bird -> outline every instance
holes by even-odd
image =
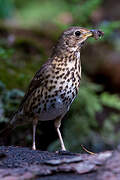
[[[62,33],[52,51],[51,55],[45,63],[41,67],[36,73],[31,81],[25,94],[20,104],[18,109],[9,123],[8,127],[3,130],[0,134],[0,136],[4,134],[6,137],[6,134],[17,126],[25,124],[32,123],[33,125],[33,140],[32,149],[36,151],[35,135],[36,137],[36,128],[39,121],[54,121],[54,125],[58,135],[61,147],[61,151],[66,151],[63,139],[60,131],[61,121],[65,115],[69,110],[72,103],[76,97],[78,93],[80,87],[81,75],[81,68],[80,51],[83,46],[85,41],[90,37],[97,39],[102,36],[103,36],[103,32],[101,30],[89,29],[77,26],[74,26],[67,29]]]

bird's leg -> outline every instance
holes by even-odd
[[[61,150],[56,152],[59,153],[61,155],[73,155],[71,156],[75,155],[79,155],[78,154],[67,151],[66,150],[63,140],[61,134],[60,130],[61,122],[61,118],[58,118],[55,120],[55,124],[54,124],[59,137],[60,142],[61,146]]]
[[[35,150],[36,150],[35,138],[36,128],[36,124],[33,124],[33,142],[32,149]]]
[[[56,119],[55,122],[55,127],[58,134],[61,146],[62,151],[66,151],[66,149],[61,135],[60,129],[59,129],[61,125],[61,119]]]
[[[36,118],[33,122],[33,142],[32,149],[35,150],[36,150],[36,145],[35,140],[36,130],[37,124],[38,122]]]

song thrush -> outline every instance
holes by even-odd
[[[18,125],[24,124],[32,122],[33,124],[33,149],[36,150],[35,142],[35,138],[36,128],[38,121],[43,121],[54,120],[56,129],[58,134],[62,150],[65,151],[66,149],[61,135],[60,130],[61,121],[64,116],[69,110],[71,104],[75,98],[78,92],[80,86],[81,74],[80,50],[84,43],[88,37],[93,37],[96,39],[103,35],[103,32],[99,30],[89,30],[85,28],[77,27],[71,27],[63,32],[54,48],[51,56],[48,60],[40,69],[35,75],[32,80],[24,97],[17,111],[12,119],[8,128],[1,133],[4,134],[10,129],[14,128]]]

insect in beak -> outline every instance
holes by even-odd
[[[90,30],[92,34],[92,38],[93,36],[96,40],[104,35],[104,34],[105,33],[100,30]]]

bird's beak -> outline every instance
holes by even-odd
[[[97,39],[105,34],[100,30],[89,30],[86,32],[84,32],[84,38],[93,37],[96,39]]]
[[[93,36],[93,32],[90,30],[91,31],[84,32],[84,34],[83,35],[85,39]]]

